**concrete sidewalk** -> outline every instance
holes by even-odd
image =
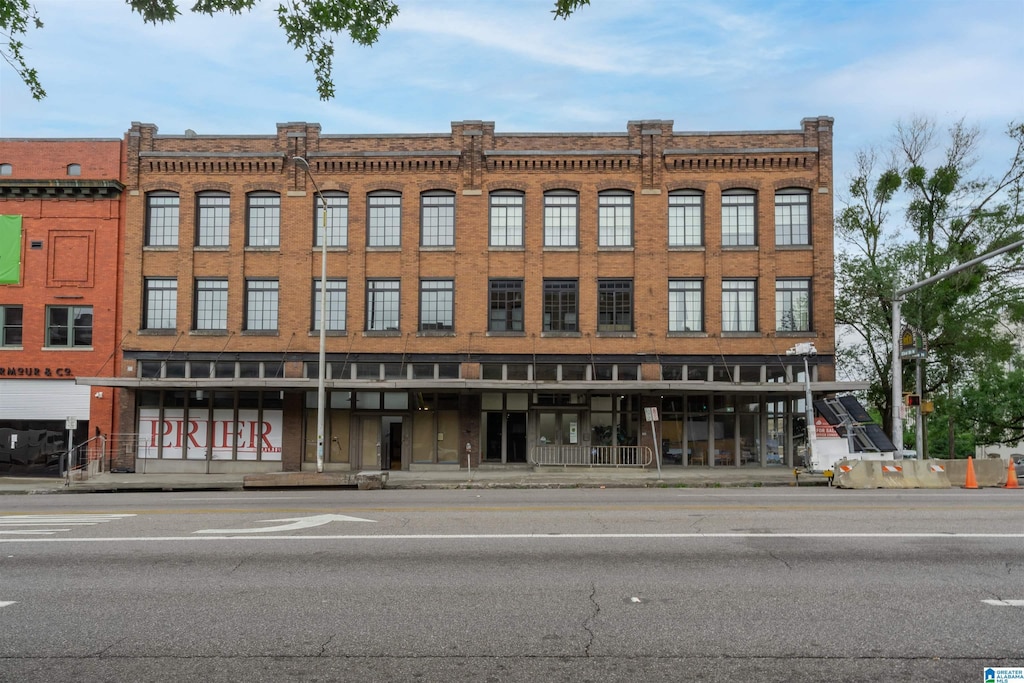
[[[417,471],[388,471],[383,473],[385,489],[530,488],[647,488],[654,487],[681,488],[791,486],[828,485],[824,476],[801,474],[798,482],[792,469],[780,467],[664,468],[660,476],[656,469],[547,468],[496,468]],[[0,477],[0,494],[90,493],[96,492],[208,490],[245,490],[259,488],[355,488],[354,472],[296,473],[282,472],[269,475],[251,475],[247,485],[245,474],[161,474],[103,473],[82,481],[67,482],[63,479],[42,478]]]

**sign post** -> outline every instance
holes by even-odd
[[[65,462],[66,468],[62,475],[70,476],[72,465],[71,461],[73,448],[73,434],[77,427],[77,417],[73,416],[68,416],[66,419],[66,428],[68,433],[67,440],[67,451],[65,457],[66,461]]]
[[[659,440],[657,428],[657,423],[659,419],[657,407],[645,407],[644,410],[646,421],[651,424],[653,443],[654,441],[655,459],[659,476],[659,480],[662,476],[661,469],[661,457],[659,447]]]

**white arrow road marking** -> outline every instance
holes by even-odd
[[[71,531],[67,528],[60,528],[41,530],[13,530],[9,527],[44,527],[91,526],[110,521],[114,521],[124,518],[137,516],[126,512],[125,514],[93,514],[71,515],[64,514],[40,515],[14,515],[0,516],[0,534],[48,534]]]
[[[0,601],[0,607],[3,607],[15,604],[16,601]]]
[[[205,534],[241,534],[275,532],[296,530],[320,526],[332,522],[375,522],[371,520],[335,514],[323,514],[302,518],[293,518],[270,520],[263,520],[267,522],[292,522],[287,524],[269,527],[240,529],[214,529],[200,530],[192,533]]]
[[[1001,606],[1024,607],[1024,600],[1003,600],[987,599],[982,601],[987,604],[995,606]]]

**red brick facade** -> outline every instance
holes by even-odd
[[[314,245],[316,190],[348,197],[347,246],[328,248],[327,278],[347,284],[346,328],[327,337],[328,362],[345,376],[330,376],[329,391],[455,392],[459,427],[457,439],[420,462],[415,449],[429,447],[427,438],[396,430],[402,466],[465,460],[465,444],[478,461],[483,448],[481,405],[500,393],[571,393],[586,405],[592,396],[627,390],[639,401],[630,410],[634,442],[652,443],[637,409],[658,403],[642,396],[734,396],[743,388],[763,405],[767,395],[789,402],[802,394],[792,377],[804,369],[785,354],[796,342],[813,341],[817,348],[815,390],[834,390],[832,118],[817,116],[788,131],[701,133],[675,132],[671,121],[630,121],[622,134],[497,134],[493,122],[454,122],[450,134],[348,136],[322,134],[319,124],[279,123],[275,136],[158,135],[155,125],[135,123],[127,136],[123,312],[123,386],[159,390],[280,391],[282,468],[295,469],[309,459],[310,412],[301,406],[314,388],[319,336],[313,325],[313,287],[320,274],[320,248]],[[363,414],[340,399],[329,420],[341,462],[353,467],[371,467],[372,433],[361,426]],[[681,189],[702,197],[703,237],[699,244],[673,247],[668,242],[668,197]],[[421,246],[421,196],[436,190],[454,194],[454,244],[446,246]],[[790,278],[810,281],[810,329],[792,333],[776,329],[776,282]],[[213,190],[231,197],[227,245],[213,248],[196,244],[197,196]],[[400,245],[368,246],[368,196],[381,191],[400,194]],[[754,194],[754,245],[723,245],[722,197],[735,189]],[[421,329],[420,282],[433,279],[454,281],[454,326],[442,332]],[[576,198],[578,228],[573,246],[545,245],[545,192],[566,191]],[[809,208],[809,239],[795,245],[776,245],[776,192],[801,191]],[[701,330],[669,330],[669,280],[699,280],[703,289]],[[491,195],[495,192],[521,193],[523,244],[499,247],[491,243]],[[751,330],[723,330],[723,280],[756,281],[756,319]],[[546,328],[544,282],[553,279],[577,282],[577,328],[567,333]],[[398,329],[369,330],[366,282],[374,279],[400,281]],[[249,247],[249,193],[270,193],[279,198],[279,244]],[[599,196],[608,190],[630,198],[630,237],[616,246],[599,245]],[[226,325],[217,331],[197,330],[195,281],[208,278],[227,281]],[[147,199],[153,192],[178,197],[177,244],[147,245]],[[146,329],[146,278],[177,281],[175,329]],[[506,331],[493,326],[491,282],[498,279],[522,281],[522,330]],[[277,327],[254,332],[247,318],[247,280],[277,282]],[[157,369],[160,363],[222,363],[228,359],[263,364],[260,376],[216,382],[208,377]],[[599,281],[625,282],[630,289],[628,325],[610,330],[600,315]],[[454,364],[459,376],[418,383],[405,364]],[[521,383],[495,383],[485,368],[508,364],[533,366]],[[585,377],[553,383],[536,364],[568,365],[590,369]],[[589,445],[587,409],[558,433],[572,431],[572,445]],[[529,400],[527,431],[532,443],[543,428],[535,397]],[[767,428],[763,418],[750,440],[765,465]],[[667,365],[711,368],[705,376],[670,377]],[[621,382],[601,381],[598,364],[639,367],[617,371]],[[788,368],[786,379],[772,379],[771,365]],[[410,405],[391,411],[409,420],[416,409]],[[740,366],[761,367],[742,378],[736,371]],[[136,419],[129,400],[122,419]],[[451,431],[436,425],[439,441]],[[293,157],[308,159],[310,174]],[[380,362],[382,377],[370,377]]]
[[[7,328],[5,342],[0,348],[0,382],[6,381],[3,400],[12,402],[0,417],[0,427],[20,432],[24,443],[27,430],[53,429],[57,420],[62,433],[66,417],[77,416],[76,444],[101,435],[106,438],[118,432],[115,392],[78,387],[77,393],[89,392],[85,407],[81,396],[71,399],[74,378],[117,375],[119,330],[121,191],[122,144],[120,140],[7,140],[0,141],[0,214],[21,217],[20,282],[0,285],[0,306],[21,316],[20,329]],[[69,344],[61,331],[48,336],[48,316],[58,309],[79,311],[83,325],[91,314],[91,342],[87,336]],[[56,406],[67,406],[66,415]]]

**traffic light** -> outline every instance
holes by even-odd
[[[920,395],[914,394],[905,394],[905,402],[906,406],[911,407],[916,407],[921,405],[921,399]]]

